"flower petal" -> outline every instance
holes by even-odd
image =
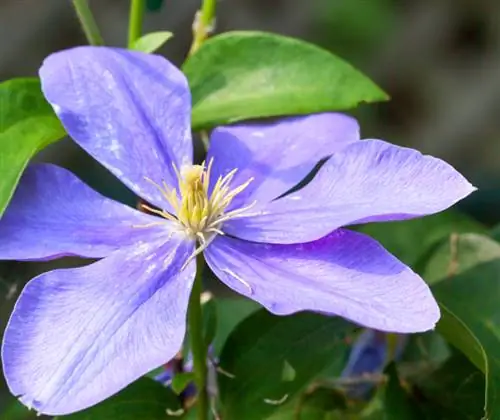
[[[340,227],[352,224],[369,222],[407,219],[440,212],[472,193],[475,189],[467,180],[450,165],[439,159],[424,155],[412,149],[395,146],[379,140],[367,140],[352,144],[342,151],[333,155],[323,166],[313,180],[302,189],[258,209],[252,209],[253,216],[231,220],[225,224],[224,231],[240,238],[259,242],[288,243],[306,242],[318,239]]]
[[[408,335],[393,335],[395,347],[392,355],[388,358],[389,348],[389,343],[388,336],[384,333],[366,328],[357,338],[353,346],[346,365],[341,375],[342,378],[361,379],[367,375],[381,374],[389,362],[393,360],[399,360],[408,341]],[[350,399],[366,399],[375,386],[376,382],[353,381],[353,383],[347,383],[343,386],[343,390]]]
[[[185,335],[186,311],[195,273],[195,262],[190,262],[184,270],[180,270],[195,246],[175,235],[168,243],[156,241],[118,251],[106,258],[88,266],[74,269],[60,269],[43,274],[29,282],[20,296],[6,330],[2,350],[3,369],[11,392],[25,404],[44,414],[62,415],[81,410],[102,401],[143,375],[174,357],[181,347]]]
[[[378,243],[365,235],[345,230],[339,230],[317,241],[303,244],[283,245],[254,243],[223,236],[217,237],[206,251],[207,262],[216,275],[232,289],[260,303],[273,313],[283,315],[306,310],[338,315],[364,326],[384,331],[401,332],[417,332],[432,329],[440,316],[439,309],[428,287],[420,277],[390,254]]]
[[[359,127],[355,119],[339,113],[323,113],[283,119],[273,122],[243,124],[221,127],[214,130],[211,137],[207,160],[214,158],[212,173],[212,183],[234,169],[238,169],[232,184],[238,186],[253,178],[253,180],[247,189],[233,200],[232,209],[252,201],[268,202],[283,194],[296,185],[306,177],[320,160],[340,150],[350,143],[359,140]]]
[[[0,220],[0,260],[47,260],[67,255],[95,258],[104,257],[118,249],[141,241],[146,235],[150,236],[155,233],[161,236],[168,236],[170,226],[161,219],[141,213],[131,208],[100,195],[85,184],[69,171],[51,164],[34,164],[26,170],[6,212]]]
[[[172,163],[179,167],[192,162],[192,145],[190,127],[190,94],[186,79],[180,71],[165,59],[159,56],[105,47],[79,47],[49,55],[40,70],[43,91],[71,137],[90,154],[118,177],[137,194],[153,204],[165,208],[166,204],[158,188],[145,179],[148,178],[160,185],[164,181],[171,186],[177,186],[176,178]]]

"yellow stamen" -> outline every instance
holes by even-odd
[[[252,178],[232,189],[231,184],[237,171],[235,168],[224,176],[220,176],[210,191],[210,184],[213,158],[207,164],[186,166],[179,170],[174,164],[174,171],[178,178],[179,192],[175,189],[169,189],[165,182],[160,185],[147,178],[161,193],[173,210],[173,214],[163,210],[158,210],[143,204],[141,207],[151,213],[176,222],[181,230],[199,242],[200,246],[196,249],[185,264],[186,265],[209,245],[216,235],[223,235],[222,224],[231,219],[239,217],[245,217],[245,213],[256,203],[227,212],[226,210],[236,196],[246,189],[253,180]]]

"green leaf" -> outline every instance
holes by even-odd
[[[401,360],[405,365],[415,366],[411,373],[421,374],[424,371],[428,369],[434,369],[450,357],[451,353],[449,345],[440,334],[435,331],[431,331],[424,333],[410,335],[409,339],[405,347]]]
[[[432,254],[430,258],[426,261],[425,266],[420,272],[427,283],[432,284],[465,271],[478,264],[500,258],[500,244],[488,236],[472,233],[465,234],[452,234],[439,245]]]
[[[222,34],[211,38],[192,56],[185,63],[183,69],[188,78],[192,92],[193,104],[192,125],[195,130],[252,118],[312,113],[326,111],[353,109],[361,103],[387,100],[388,96],[370,80],[349,64],[328,51],[309,43],[300,40],[263,32],[253,32],[237,31]]]
[[[135,41],[131,48],[132,50],[141,51],[147,53],[152,53],[160,48],[173,36],[173,32],[163,31],[159,31],[146,34],[141,37]]]
[[[479,368],[486,374],[486,395],[485,412],[488,419],[500,419],[500,357],[500,304],[500,258],[492,261],[480,264],[462,273],[435,284],[432,288],[433,293],[442,306],[442,318],[437,326],[439,332],[452,344],[460,350]]]
[[[116,395],[101,403],[86,410],[67,416],[57,418],[63,420],[106,420],[110,419],[123,420],[164,420],[167,418],[178,418],[182,411],[179,401],[175,395],[171,390],[148,378],[141,378]]]
[[[296,372],[295,370],[286,359],[283,363],[282,376],[282,380],[285,381],[292,381],[294,380],[296,376]]]
[[[464,353],[474,365],[484,372],[486,372],[486,356],[485,351],[480,341],[470,329],[463,321],[441,302],[440,304],[441,314],[441,318],[437,326],[437,330],[446,340],[454,345],[458,349]]]
[[[9,404],[5,410],[0,410],[0,418],[3,420],[34,420],[38,417],[35,411],[29,409],[16,400]]]
[[[493,239],[499,242],[500,242],[500,225],[497,225],[492,229],[490,234]]]
[[[264,310],[259,310],[239,324],[229,337],[220,356],[220,366],[235,377],[231,378],[219,374],[219,386],[224,418],[243,420],[261,420],[267,418],[323,372],[330,365],[340,358],[344,364],[347,358],[349,347],[346,342],[347,335],[355,333],[356,327],[338,317],[325,317],[317,314],[303,313],[286,317],[273,316]],[[293,380],[283,380],[283,368],[285,360],[294,368],[295,376]]]
[[[188,385],[194,381],[195,377],[194,373],[192,372],[182,372],[184,373],[180,373],[176,374],[172,380],[171,387],[174,392],[178,395],[179,395],[186,389]]]
[[[287,404],[272,415],[265,420],[289,420],[293,419],[300,420],[335,420],[346,419],[345,412],[347,404],[344,396],[335,390],[323,387],[319,387],[301,396],[291,403]]]
[[[215,354],[219,355],[232,330],[244,319],[261,308],[259,304],[251,300],[242,298],[228,298],[224,299],[216,299],[217,315],[217,322],[216,335],[213,343]]]
[[[388,382],[385,388],[384,397],[384,420],[418,420],[422,418],[419,408],[402,387],[400,383],[397,371],[394,363],[391,363],[386,369],[385,373],[388,375]]]
[[[485,389],[484,375],[462,354],[455,352],[444,364],[417,384],[419,392],[424,396],[426,401],[424,405],[426,411],[438,416],[431,418],[436,418],[440,420],[453,420],[480,419],[482,415]]]
[[[486,233],[487,229],[482,225],[467,216],[453,210],[449,210],[444,212],[422,218],[404,221],[385,223],[377,223],[358,226],[356,230],[367,234],[381,242],[383,246],[408,265],[413,266],[419,262],[422,258],[426,257],[430,249],[445,238],[454,233],[474,232],[481,233]]]
[[[39,80],[35,79],[13,79],[0,84],[0,218],[12,196],[23,171],[32,157],[39,151],[48,145],[64,137],[65,131],[51,108],[42,95]]]
[[[215,300],[210,294],[210,298],[206,301],[202,303],[203,319],[204,326],[203,326],[205,338],[205,342],[207,346],[212,345],[217,331],[217,304]]]

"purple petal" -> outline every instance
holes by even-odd
[[[36,164],[27,168],[5,214],[0,220],[0,260],[46,260],[67,255],[73,255],[91,258],[105,257],[117,249],[137,243],[144,238],[156,235],[167,236],[171,228],[168,223],[158,223],[164,220],[147,215],[102,196],[86,185],[70,172],[65,169],[49,164]]]
[[[440,316],[438,306],[425,282],[416,274],[390,254],[378,243],[365,235],[345,230],[338,230],[320,240],[304,244],[283,245],[254,243],[223,236],[217,237],[205,252],[207,262],[216,275],[232,289],[260,303],[273,313],[283,315],[306,310],[341,316],[361,325],[383,331],[402,332],[417,332],[432,329]]]
[[[333,155],[309,184],[300,190],[260,208],[251,210],[254,216],[228,221],[224,227],[224,231],[240,238],[260,242],[283,243],[295,243],[312,241],[321,237],[340,227],[352,224],[378,221],[399,220],[418,217],[442,211],[472,193],[475,189],[466,179],[451,166],[440,159],[423,155],[417,151],[392,145],[379,140],[367,140],[352,144],[342,151]]]
[[[357,378],[361,378],[368,374],[370,375],[382,373],[387,363],[390,362],[388,352],[389,348],[388,337],[385,333],[369,329],[365,329],[356,340],[353,346],[347,363],[341,375],[342,377]],[[349,398],[366,398],[375,385],[375,382],[361,382],[350,384],[344,387]],[[394,360],[399,360],[407,343],[409,335],[395,335],[396,345],[392,356]]]
[[[192,145],[190,129],[190,94],[186,79],[180,71],[165,59],[159,56],[103,47],[78,47],[49,55],[40,70],[43,92],[72,138],[91,155],[112,172],[137,194],[152,203],[164,208],[166,204],[159,191],[146,177],[160,184],[164,181],[171,186],[177,186],[173,163],[178,167],[192,162]]]
[[[211,137],[207,160],[214,158],[212,173],[214,181],[237,167],[238,171],[233,181],[233,186],[237,186],[253,178],[249,187],[233,201],[232,208],[253,201],[268,202],[286,192],[305,178],[320,160],[340,150],[350,143],[359,140],[359,127],[356,120],[346,115],[335,113],[324,113],[283,119],[276,122],[245,124],[221,127],[214,130]]]
[[[352,348],[349,359],[342,373],[341,377],[356,377],[368,373],[379,373],[383,371],[387,358],[387,341],[386,334],[384,333],[369,329],[365,329],[356,340]]]
[[[181,347],[184,338],[187,306],[195,272],[195,263],[191,262],[184,270],[180,270],[195,246],[175,235],[168,243],[153,242],[120,250],[106,258],[86,267],[51,271],[34,278],[24,289],[16,305],[5,334],[2,350],[3,369],[11,392],[25,404],[44,414],[63,415],[87,408],[107,398],[138,378],[174,357]]]

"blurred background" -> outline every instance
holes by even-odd
[[[323,46],[349,61],[382,86],[393,97],[391,102],[363,107],[353,112],[361,121],[363,137],[382,138],[394,143],[413,147],[446,160],[467,176],[481,190],[463,203],[462,209],[484,223],[494,225],[500,221],[500,1],[490,0],[219,0],[217,15],[217,32],[235,29],[262,30],[298,37]],[[24,76],[34,76],[43,58],[54,51],[86,43],[69,0],[0,0],[0,80]],[[160,52],[178,64],[183,62],[191,41],[191,24],[195,13],[200,4],[199,0],[150,0],[145,23],[145,31],[170,30],[175,35]],[[70,168],[95,188],[112,197],[133,203],[133,196],[72,143],[66,140],[42,152],[36,159],[55,162]],[[9,262],[0,264],[0,331],[2,331],[22,284],[37,272],[46,270],[55,263],[33,264]],[[108,45],[123,46],[126,38],[129,1],[124,0],[94,0],[90,3]],[[0,382],[0,408],[8,401]]]

